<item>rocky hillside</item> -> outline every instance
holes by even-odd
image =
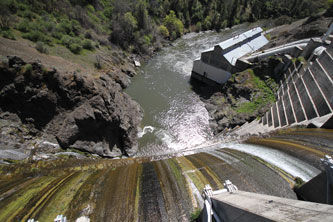
[[[122,88],[108,75],[93,76],[77,72],[60,72],[55,69],[46,68],[38,62],[28,63],[15,56],[0,64],[0,106],[2,114],[1,119],[2,123],[11,122],[5,126],[15,126],[19,133],[3,130],[7,128],[2,124],[1,150],[6,149],[6,144],[10,144],[13,149],[12,139],[6,136],[6,132],[15,136],[22,136],[21,141],[17,140],[20,148],[24,143],[29,145],[29,139],[36,141],[36,138],[59,143],[62,148],[73,148],[86,151],[107,157],[133,154],[137,147],[137,129],[142,117],[142,112],[139,105],[126,94],[122,92]],[[24,135],[22,135],[22,125],[26,129]],[[18,118],[13,117],[11,113],[15,114]],[[10,141],[2,140],[7,137]]]

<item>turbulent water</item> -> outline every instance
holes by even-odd
[[[189,83],[193,61],[200,56],[201,52],[230,37],[237,34],[246,29],[246,26],[240,26],[231,30],[226,30],[220,33],[213,32],[197,33],[190,33],[173,43],[173,45],[165,48],[142,68],[142,73],[136,77],[132,79],[132,83],[127,92],[132,97],[141,104],[145,113],[142,124],[142,130],[139,134],[140,140],[140,154],[145,156],[177,151],[192,147],[201,144],[210,139],[212,135],[209,126],[209,117],[204,105],[200,100],[199,96],[193,92]]]
[[[182,151],[186,151],[196,146],[204,147],[209,145],[212,134],[209,125],[209,116],[204,104],[196,93],[192,89],[189,81],[194,60],[200,57],[201,52],[210,48],[218,43],[249,29],[245,24],[231,29],[225,30],[219,33],[213,32],[192,33],[185,35],[170,46],[165,48],[142,68],[140,74],[132,79],[132,83],[126,92],[140,103],[144,111],[144,118],[142,124],[142,128],[138,135],[140,146],[138,156],[152,156]],[[219,144],[214,148],[227,147],[257,156],[272,164],[277,166],[295,176],[298,176],[305,180],[307,180],[317,174],[317,170],[299,160],[293,158],[278,151],[273,151],[264,147],[249,146],[242,144]]]

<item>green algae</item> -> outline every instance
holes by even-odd
[[[44,207],[57,191],[64,184],[73,177],[74,174],[65,174],[65,175],[58,178],[47,186],[45,189],[41,190],[38,194],[33,197],[20,213],[17,217],[22,219],[24,221],[28,220],[29,218],[33,218],[37,217],[39,212],[42,211]]]
[[[103,170],[98,171],[94,171],[90,172],[88,177],[80,187],[80,189],[78,189],[70,203],[69,203],[66,211],[65,214],[69,220],[71,220],[75,221],[75,219],[79,217],[82,211],[90,205],[90,206],[94,205],[92,198],[91,197],[93,191],[94,193],[94,188],[97,183],[96,182],[104,173],[105,175],[105,170]]]
[[[0,221],[18,221],[18,219],[13,219],[21,212],[34,196],[36,196],[39,192],[45,188],[55,180],[57,179],[53,177],[43,177],[41,178],[37,178],[33,180],[31,184],[25,187],[21,190],[15,193],[12,197],[5,200],[1,201],[0,206]]]
[[[61,185],[55,192],[53,196],[49,199],[44,206],[40,208],[38,213],[36,214],[35,218],[39,220],[40,221],[52,221],[56,216],[60,214],[64,215],[67,210],[68,206],[72,200],[77,191],[81,188],[82,185],[85,181],[90,175],[90,173],[88,172],[81,172],[83,173],[78,173],[69,179],[66,183]]]
[[[142,165],[139,165],[137,171],[137,179],[136,186],[135,197],[134,214],[134,221],[138,221],[139,217],[139,209],[140,193],[140,187],[142,172]]]

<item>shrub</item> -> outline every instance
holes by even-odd
[[[34,19],[35,17],[36,19],[36,15],[32,12],[30,10],[26,10],[22,13],[22,17],[26,18],[30,20]]]
[[[274,25],[278,26],[286,24],[290,24],[292,22],[292,18],[288,16],[282,15],[284,16],[281,16],[277,19],[275,20]]]
[[[30,31],[30,25],[29,21],[25,19],[26,20],[21,21],[17,26],[16,28],[20,31],[25,33]]]
[[[67,35],[63,35],[60,41],[61,41],[61,44],[67,47],[69,47],[72,42],[72,41],[71,37]]]
[[[70,44],[69,48],[71,52],[73,52],[75,54],[79,54],[80,53],[82,49],[81,45],[80,45],[76,43],[72,43],[74,44]]]
[[[212,17],[211,16],[207,16],[204,21],[203,24],[203,29],[207,30],[211,28],[212,24]]]
[[[85,32],[84,37],[88,39],[92,39],[93,37],[92,38],[92,33],[90,31],[86,31],[86,34]]]
[[[59,40],[61,40],[63,37],[64,36],[63,33],[55,31],[53,33],[52,31],[52,35],[51,33],[52,37],[53,37]]]
[[[102,63],[100,56],[96,55],[96,62],[94,64],[95,68],[98,69],[102,69],[103,68]]]
[[[171,10],[169,14],[164,19],[164,24],[167,28],[170,33],[175,32],[177,37],[180,37],[183,33],[184,29],[182,21],[177,18],[174,11]]]
[[[69,20],[67,19],[62,19],[60,23],[57,26],[57,31],[62,32],[64,34],[69,34],[72,30],[72,26]]]
[[[80,23],[76,20],[72,20],[71,23],[71,32],[72,32],[77,36],[79,35],[81,31],[81,27]]]
[[[196,32],[200,32],[202,29],[202,27],[201,22],[197,22],[196,25]]]
[[[87,9],[89,13],[94,13],[95,12],[95,8],[91,5],[89,3],[86,7],[86,9]]]
[[[143,38],[145,44],[149,46],[151,43],[151,36],[149,35],[144,35]]]
[[[171,34],[171,39],[173,40],[177,38],[177,33],[174,31],[172,31]]]
[[[104,13],[105,17],[109,19],[112,19],[113,9],[112,7],[109,7],[105,9],[103,13]]]
[[[162,24],[159,28],[159,31],[161,35],[165,38],[169,37],[169,32],[167,28],[163,25]]]
[[[16,39],[14,35],[11,30],[12,29],[7,29],[9,30],[5,30],[1,32],[1,35],[5,38],[9,39],[14,40]]]
[[[35,48],[40,52],[46,54],[48,54],[48,50],[44,43],[42,42],[37,42]]]
[[[89,50],[93,50],[94,48],[94,47],[91,40],[87,39],[83,40],[82,44],[83,48]]]
[[[45,23],[44,21],[44,26],[46,31],[51,32],[53,32],[56,26],[56,24],[54,22],[50,21],[46,21]]]
[[[12,19],[12,11],[10,7],[11,3],[12,2],[8,1],[1,0],[0,3],[0,28],[3,29],[8,29],[10,27]]]
[[[21,69],[21,73],[26,74],[30,74],[31,73],[33,69],[31,64],[28,64],[24,65]]]
[[[197,221],[195,220],[199,219],[201,211],[202,210],[198,208],[196,209],[192,212],[190,217],[191,221]]]
[[[41,32],[36,30],[32,30],[31,32],[26,33],[22,35],[22,37],[30,40],[34,42],[41,41],[45,41],[46,37],[45,39],[44,33]]]

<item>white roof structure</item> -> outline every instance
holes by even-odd
[[[230,64],[234,66],[236,63],[237,59],[247,54],[252,53],[256,51],[268,43],[268,41],[264,35],[262,34],[263,30],[259,26],[248,31],[229,39],[222,42],[218,44],[222,49],[223,51],[223,56],[227,59]]]

